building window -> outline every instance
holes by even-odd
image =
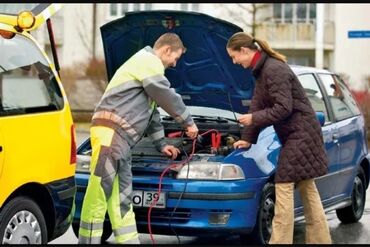
[[[197,3],[191,3],[193,4],[187,3],[181,3],[180,6],[180,10],[185,11],[195,11],[195,12],[199,11],[199,4]]]
[[[305,4],[307,3],[299,4],[293,4],[283,3],[281,4],[273,4],[273,17],[275,22],[280,23],[297,23],[295,22],[304,23],[314,23],[316,18],[316,4]]]
[[[133,11],[139,11],[140,9],[140,3],[134,3],[133,6]]]
[[[128,4],[121,4],[121,12],[120,10],[121,14],[121,15],[125,15],[126,12],[128,12]],[[113,5],[112,3],[111,5]]]
[[[191,6],[191,10],[195,12],[198,12],[199,10],[199,4],[197,3],[192,3]]]
[[[309,8],[308,10],[309,14],[309,18],[313,20],[317,19],[316,18],[316,5],[314,4],[309,4]]]
[[[110,4],[110,15],[113,16],[117,16],[117,6],[118,8],[117,4]]]
[[[276,20],[281,20],[282,16],[282,4],[273,4],[273,18]]]
[[[145,3],[144,6],[144,10],[151,10],[152,8],[152,3]]]
[[[190,4],[185,3],[181,3],[180,6],[180,10],[185,11],[189,10],[188,9],[188,5]]]
[[[293,22],[293,4],[282,4],[283,18],[284,22],[289,23]]]
[[[149,10],[152,8],[152,4],[150,3],[142,4],[138,3],[134,3],[118,4],[113,3],[111,4],[110,5],[109,12],[109,16],[113,18],[124,16],[126,12],[132,11]]]
[[[307,17],[308,15],[309,17],[309,13],[306,11],[308,10],[307,5],[309,4],[297,4],[297,22],[305,22]]]

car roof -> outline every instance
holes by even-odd
[[[325,69],[321,69],[313,67],[306,66],[294,65],[289,65],[295,74],[300,75],[298,74],[311,73],[331,73],[331,72]]]

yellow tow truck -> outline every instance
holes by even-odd
[[[75,131],[70,107],[59,77],[59,66],[54,39],[52,25],[50,17],[61,8],[62,4],[0,4],[0,11],[0,185],[0,244],[44,244],[65,233],[71,224],[74,211],[76,152]],[[48,57],[45,51],[29,32],[46,23],[53,55],[53,62]]]

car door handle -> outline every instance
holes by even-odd
[[[0,151],[1,153],[3,149],[1,145],[0,147]]]
[[[334,143],[338,143],[339,139],[339,135],[337,133],[333,133],[332,135],[332,139]]]

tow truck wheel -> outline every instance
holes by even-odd
[[[28,197],[21,196],[13,199],[8,202],[5,206],[0,213],[0,244],[47,244],[47,229],[45,219],[40,208],[32,199]]]

